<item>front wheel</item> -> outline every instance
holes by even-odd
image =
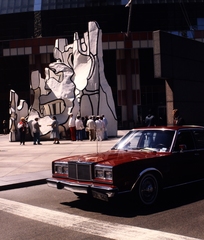
[[[156,201],[158,197],[159,193],[159,186],[157,178],[152,174],[150,173],[143,175],[139,182],[137,190],[138,197],[140,202],[145,205],[153,205]]]

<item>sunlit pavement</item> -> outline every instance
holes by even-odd
[[[107,140],[103,141],[91,141],[87,140],[79,141],[61,140],[59,144],[53,144],[53,141],[50,140],[46,141],[42,141],[42,145],[33,145],[33,141],[29,141],[22,145],[18,142],[9,142],[9,135],[0,135],[0,191],[8,189],[45,183],[45,179],[51,177],[51,162],[56,159],[68,156],[79,154],[93,153],[105,151],[110,149],[128,130],[119,130],[116,137],[112,137]]]

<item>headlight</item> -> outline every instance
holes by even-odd
[[[67,163],[63,162],[57,162],[55,163],[54,164],[54,174],[67,174],[68,176],[68,163],[66,162]]]
[[[107,179],[113,180],[112,179],[112,170],[110,171],[106,171],[104,172],[106,180]]]
[[[104,174],[103,170],[95,170],[95,177],[98,178],[104,178]]]
[[[95,168],[95,172],[94,170],[95,174],[95,178],[97,178],[111,180],[113,179],[112,172],[112,167],[97,166],[96,164]]]

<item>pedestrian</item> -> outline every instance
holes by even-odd
[[[59,126],[56,116],[53,116],[52,118],[53,120],[51,124],[47,126],[51,126],[52,129],[50,134],[50,138],[53,139],[54,139],[53,145],[54,144],[60,144],[59,139]]]
[[[96,125],[96,140],[98,141],[102,141],[102,130],[103,126],[101,121],[100,120],[100,116],[97,116],[96,119],[95,123]]]
[[[145,125],[148,127],[152,126],[156,126],[155,117],[152,113],[151,109],[150,108],[148,114],[145,118]]]
[[[40,128],[41,126],[38,121],[39,119],[40,118],[35,118],[32,122],[33,139],[33,145],[39,144],[37,145],[42,145],[40,142]]]
[[[3,134],[7,134],[8,132],[8,128],[6,120],[3,120],[2,126],[3,130]]]
[[[82,135],[82,139],[87,139],[86,134],[85,127],[86,129],[86,124],[87,122],[86,117],[82,117],[81,119],[83,123]]]
[[[69,116],[68,124],[70,131],[70,136],[72,141],[76,141],[76,132],[75,119],[72,113],[70,113]]]
[[[88,119],[88,116],[84,116],[86,117],[82,117],[82,121],[84,126],[83,133],[83,138],[85,139],[89,139],[89,135],[88,131],[85,131]]]
[[[94,114],[92,117],[95,123],[96,119],[96,116]]]
[[[101,129],[101,139],[104,140],[105,124],[103,120],[103,116],[101,116],[100,115],[99,120],[101,123],[102,128]]]
[[[181,117],[178,109],[174,109],[173,112],[173,125],[177,126],[181,126],[185,124],[185,120]]]
[[[89,116],[89,118],[86,125],[86,130],[89,134],[89,140],[91,141],[95,141],[95,135],[96,137],[95,133],[96,127],[95,121],[94,121],[92,116]]]
[[[17,126],[19,130],[20,134],[20,146],[21,144],[25,145],[25,139],[28,128],[28,125],[24,117],[22,117],[21,116],[20,121]]]
[[[102,115],[102,117],[104,125],[104,140],[107,140],[108,138],[107,128],[108,122],[105,116],[106,115]]]
[[[76,139],[77,141],[81,140],[82,142],[83,138],[82,131],[84,128],[84,126],[80,116],[77,116],[77,117],[75,121],[76,131]]]

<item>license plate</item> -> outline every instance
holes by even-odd
[[[106,194],[94,191],[92,191],[92,195],[93,197],[104,201],[108,201],[108,198]]]

